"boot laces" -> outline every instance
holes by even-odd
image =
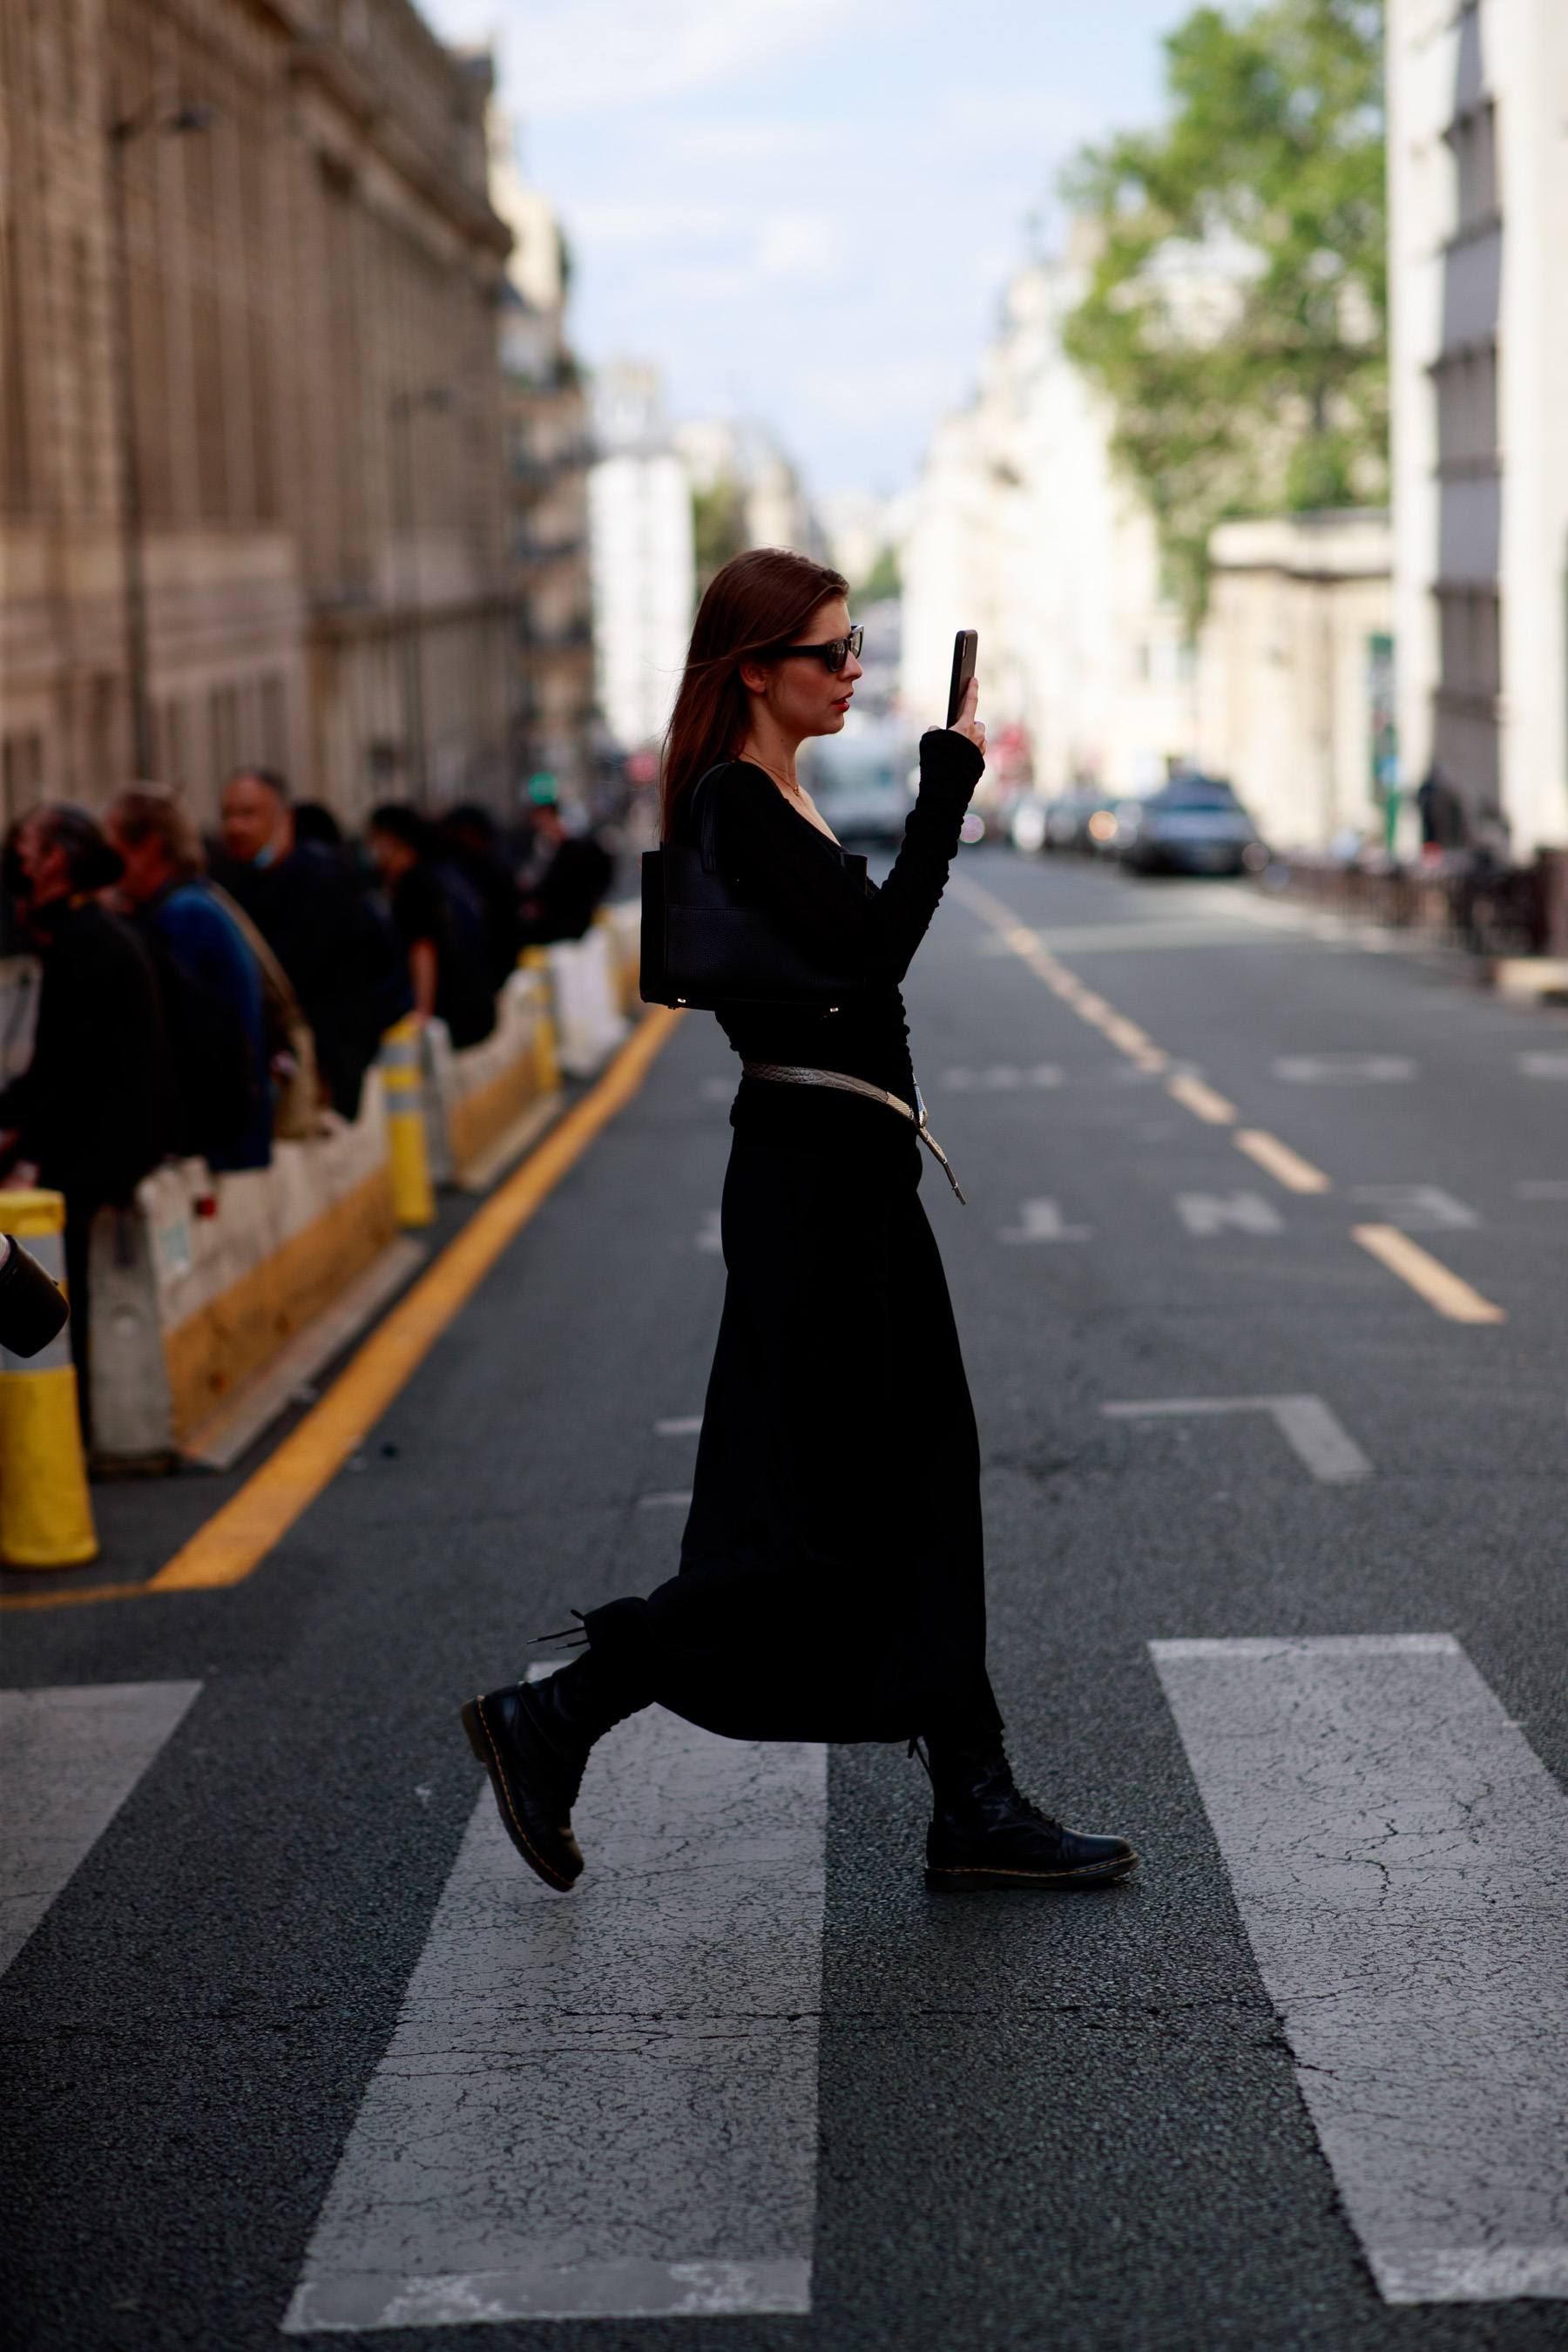
[[[1002,1794],[1008,1798],[1019,1812],[1037,1824],[1059,1833],[1063,1825],[1057,1818],[1048,1814],[1018,1789],[1010,1766],[1004,1751],[992,1779],[992,1785]]]

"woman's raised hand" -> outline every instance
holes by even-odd
[[[951,730],[970,740],[984,755],[985,745],[985,726],[977,719],[978,678],[972,676],[967,683],[958,716]]]

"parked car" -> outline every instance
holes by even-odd
[[[915,798],[909,779],[910,758],[908,744],[895,730],[872,722],[858,727],[851,721],[839,735],[816,739],[804,769],[806,785],[827,824],[841,842],[900,845]]]
[[[1091,828],[1096,818],[1109,814],[1110,802],[1105,793],[1091,790],[1079,790],[1060,796],[1048,803],[1046,812],[1046,848],[1054,851],[1091,852],[1096,843]]]
[[[1222,780],[1195,774],[1175,777],[1158,792],[1135,802],[1119,803],[1115,811],[1114,853],[1131,872],[1232,875],[1262,867],[1268,858],[1255,824],[1229,784]]]

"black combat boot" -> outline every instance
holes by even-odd
[[[1131,1870],[1140,1857],[1124,1839],[1073,1833],[1019,1793],[999,1738],[971,1741],[934,1737],[928,1743],[935,1806],[927,1838],[926,1885],[933,1891],[955,1892],[1020,1888],[1065,1889],[1107,1884]]]
[[[602,1662],[591,1649],[544,1681],[510,1685],[467,1703],[459,1713],[472,1749],[489,1774],[505,1830],[519,1853],[546,1885],[568,1892],[584,1869],[584,1861],[570,1820],[590,1749],[602,1734],[648,1702],[647,1695],[634,1686],[623,1668]]]

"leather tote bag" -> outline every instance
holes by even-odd
[[[641,993],[644,1002],[711,1010],[722,1003],[744,1002],[830,1005],[865,984],[864,976],[828,967],[792,936],[774,916],[750,901],[721,870],[717,842],[717,791],[711,788],[716,768],[698,782],[700,848],[669,844],[642,856]],[[838,852],[847,870],[864,878],[866,860]]]

